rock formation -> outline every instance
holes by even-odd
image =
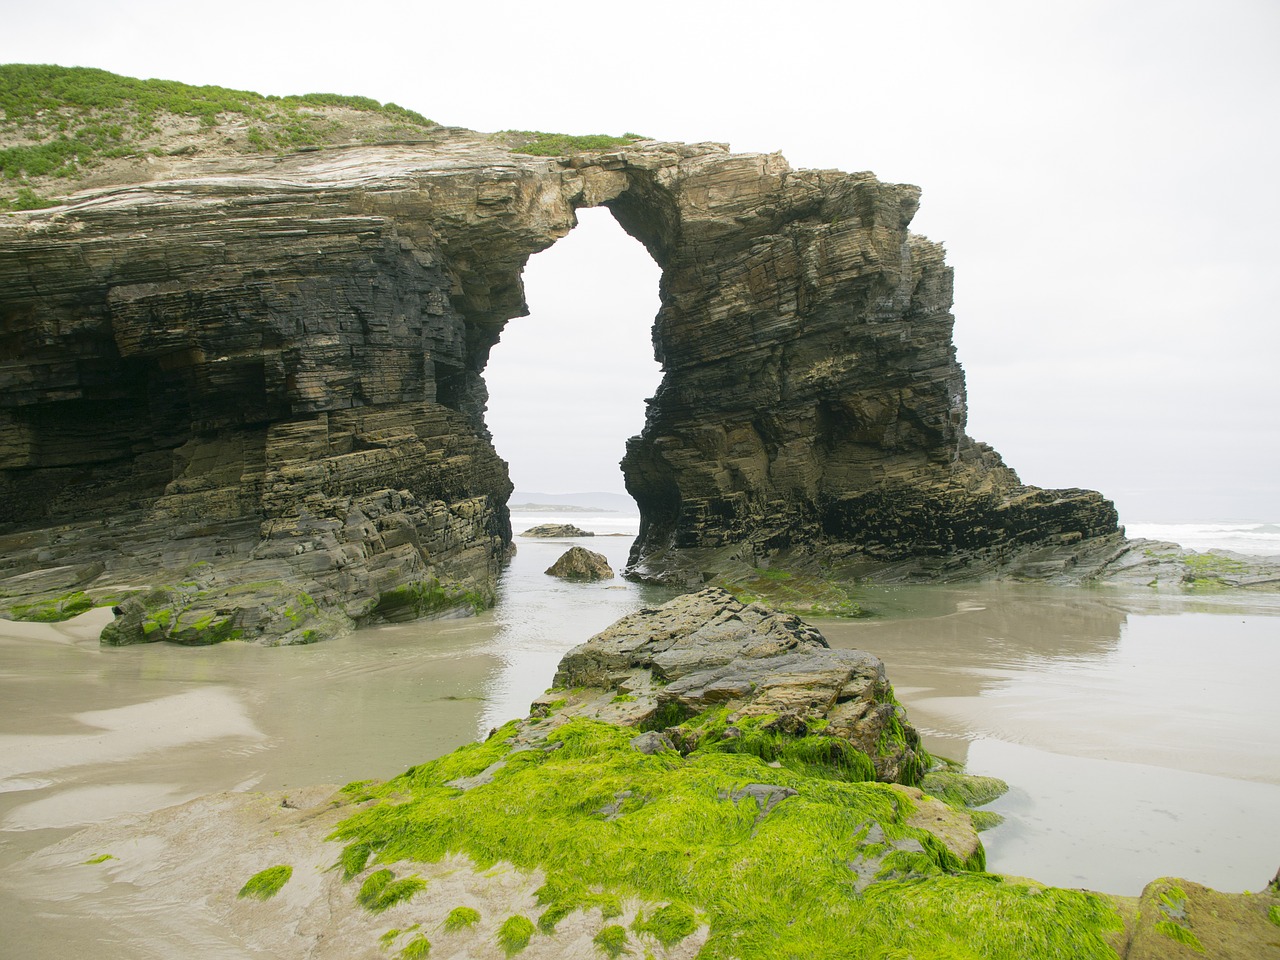
[[[533,704],[535,713],[560,696],[555,689],[587,687],[621,691],[627,696],[626,706],[612,708],[608,720],[641,727],[663,717],[669,724],[724,707],[729,726],[718,735],[733,738],[742,735],[735,723],[757,721],[767,731],[800,737],[817,730],[848,745],[870,760],[877,780],[915,784],[928,765],[917,733],[906,721],[905,710],[895,701],[881,661],[867,652],[830,649],[822,634],[796,617],[756,604],[744,604],[722,589],[709,588],[630,615],[563,656],[547,700]],[[684,753],[707,741],[707,730],[697,728],[679,735]]]
[[[613,579],[615,574],[604,555],[574,545],[562,555],[553,565],[544,572],[548,575],[572,581],[595,581]]]
[[[543,538],[586,537],[594,536],[593,532],[583,530],[572,524],[558,524],[550,523],[537,525],[524,531],[519,535],[526,537]]]
[[[1025,488],[992,450],[965,436],[965,383],[951,341],[951,274],[940,246],[908,231],[920,191],[863,174],[791,169],[780,155],[735,155],[719,144],[642,143],[551,159],[513,153],[499,138],[439,127],[414,144],[332,148],[280,157],[173,161],[166,179],[86,192],[61,208],[5,216],[0,226],[0,595],[12,615],[59,615],[71,604],[118,602],[123,614],[112,641],[249,639],[302,642],[365,622],[423,615],[455,604],[484,605],[510,542],[509,479],[484,427],[484,365],[507,320],[526,312],[520,273],[529,256],[568,232],[578,207],[605,205],[663,268],[654,344],[665,373],[640,436],[629,441],[623,472],[643,515],[630,566],[635,575],[701,582],[706,571],[767,558],[854,575],[965,576],[994,571],[1051,577],[1083,559],[1109,556],[1121,540],[1113,507],[1095,492]]]

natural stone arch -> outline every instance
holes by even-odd
[[[489,137],[443,128],[433,143],[354,148],[201,167],[186,177],[92,193],[66,208],[11,216],[0,227],[0,310],[7,391],[0,406],[0,497],[11,512],[0,520],[6,604],[128,585],[152,591],[129,602],[114,637],[199,642],[235,635],[300,642],[370,620],[418,616],[450,603],[485,601],[510,543],[509,479],[484,427],[485,362],[506,321],[525,312],[521,273],[529,257],[572,229],[576,208],[605,205],[662,268],[654,341],[664,372],[641,435],[629,442],[623,473],[643,512],[633,572],[696,581],[736,564],[818,565],[836,574],[965,576],[994,569],[1049,576],[1082,556],[1103,557],[1119,544],[1114,508],[1094,492],[1025,488],[993,452],[964,435],[964,381],[951,344],[951,277],[940,246],[908,232],[919,190],[863,174],[792,170],[780,155],[732,155],[722,145],[649,143],[555,159],[520,156]],[[73,415],[92,402],[124,433],[110,462],[75,462]],[[162,430],[127,414],[131,370],[174,391],[173,409],[190,411]]]
[[[1117,517],[1109,503],[1090,491],[1042,491],[1024,486],[994,452],[965,435],[965,384],[952,341],[952,279],[941,246],[908,231],[919,201],[918,187],[883,183],[870,174],[792,170],[780,155],[734,155],[715,144],[646,147],[568,161],[564,180],[574,205],[604,204],[663,269],[653,343],[664,374],[641,435],[630,440],[623,466],[628,488],[642,509],[641,531],[631,558],[633,574],[699,581],[711,570],[779,558],[828,566],[852,563],[858,573],[889,566],[897,573],[962,574],[1014,562],[1029,544],[1070,544],[1115,534]]]

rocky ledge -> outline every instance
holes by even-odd
[[[758,736],[805,737],[819,732],[833,763],[845,756],[850,764],[865,764],[866,778],[913,784],[922,776],[929,762],[893,693],[878,657],[859,651],[832,650],[819,632],[796,617],[756,604],[744,604],[722,589],[710,588],[628,616],[567,654],[559,665],[553,690],[533,705],[532,714],[548,713],[554,703],[560,713],[577,714],[583,703],[577,695],[567,699],[558,691],[582,688],[607,691],[614,699],[584,701],[589,714],[626,726],[672,728],[652,743],[687,752],[714,741],[733,742],[749,731]],[[691,718],[720,711],[724,723],[678,726]]]
[[[128,903],[146,902],[146,935],[174,949],[314,957],[512,957],[775,958],[785,956],[882,956],[1018,958],[1278,957],[1279,894],[1222,894],[1185,881],[1155,880],[1139,899],[1062,889],[988,873],[968,803],[984,803],[1004,785],[942,769],[924,752],[875,656],[829,649],[820,633],[799,620],[708,590],[626,618],[563,657],[553,688],[535,703],[529,717],[389,781],[267,794],[225,794],[87,829],[22,863],[22,896],[38,899],[54,890],[90,914],[95,934],[134,926]]]
[[[520,535],[524,537],[544,538],[593,537],[594,532],[584,530],[572,524],[565,524],[549,523],[547,524],[540,524],[525,530]]]

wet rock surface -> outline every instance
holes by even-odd
[[[575,546],[567,551],[550,567],[544,572],[548,575],[571,581],[596,581],[613,579],[615,574],[604,555]]]
[[[1225,588],[1271,591],[1280,590],[1280,559],[1245,555],[1226,550],[1192,551],[1170,542],[1130,539],[1099,573],[1098,579],[1114,583],[1163,589],[1175,588],[1208,591]]]
[[[895,700],[881,660],[865,651],[831,650],[822,634],[795,616],[739,601],[722,589],[710,588],[628,616],[567,653],[560,662],[552,689],[541,702],[542,707],[558,699],[557,689],[592,688],[610,692],[601,717],[625,725],[674,724],[709,710],[724,708],[728,739],[741,734],[734,725],[746,720],[762,721],[768,731],[798,737],[813,731],[844,741],[869,758],[878,780],[913,784],[927,764],[918,735]],[[698,747],[699,734],[669,729],[665,734],[682,753]],[[652,741],[644,741],[637,749],[653,749]]]

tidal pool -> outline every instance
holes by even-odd
[[[1011,792],[993,804],[1006,823],[984,834],[990,868],[1058,884],[1132,894],[1159,875],[1182,875],[1225,890],[1261,889],[1280,863],[1273,813],[1280,808],[1280,703],[1273,691],[1280,666],[1280,596],[1163,597],[1132,592],[990,584],[961,587],[873,588],[862,593],[875,618],[816,622],[834,646],[869,648],[885,660],[890,678],[930,750],[1010,782]],[[109,944],[77,912],[77,897],[25,896],[21,860],[82,826],[223,790],[277,789],[391,776],[525,714],[530,700],[547,687],[562,654],[621,616],[671,595],[622,581],[576,586],[542,573],[574,541],[608,556],[616,570],[624,564],[631,536],[603,535],[577,541],[517,539],[518,553],[505,574],[498,607],[478,617],[372,628],[315,646],[269,649],[254,646],[101,648],[95,635],[110,614],[97,610],[61,625],[0,624],[0,914],[6,918],[6,948],[23,957],[63,957],[71,943],[90,945],[99,958],[166,955],[145,939],[145,904]],[[599,533],[635,534],[615,517],[567,519]],[[517,531],[544,519],[516,516]]]

